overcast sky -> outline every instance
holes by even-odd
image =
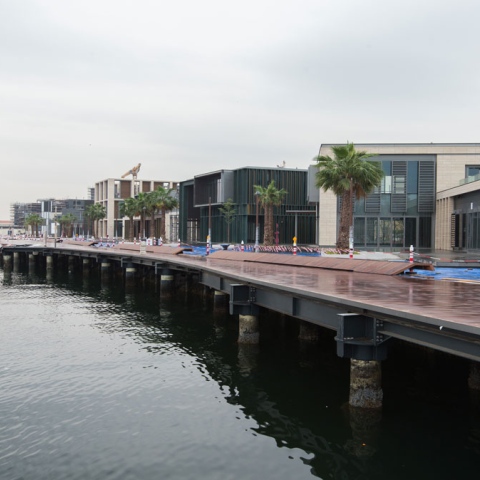
[[[120,176],[141,161],[139,178],[180,181],[215,170],[248,166],[274,167],[284,161],[289,168],[308,168],[322,143],[480,142],[478,115],[480,111],[480,1],[406,0],[245,0],[236,3],[225,0],[0,0],[0,156],[1,160],[0,219],[8,220],[10,202],[30,202],[42,198],[85,198],[89,186],[102,179]]]

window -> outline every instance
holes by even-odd
[[[466,177],[473,176],[480,174],[480,165],[468,165],[464,168],[466,168]]]
[[[396,194],[405,194],[406,192],[406,179],[404,175],[395,175],[393,178],[393,193]]]

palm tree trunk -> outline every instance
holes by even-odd
[[[264,223],[265,221],[264,230],[264,245],[273,245],[273,205],[266,205],[264,209],[265,214]]]
[[[134,222],[133,217],[129,217],[129,241],[132,242],[133,242],[133,230]]]
[[[163,209],[161,211],[161,222],[160,235],[163,239],[165,242],[166,238],[166,230],[165,219],[166,211],[167,210]]]
[[[337,248],[345,250],[349,248],[349,235],[350,227],[352,224],[353,219],[352,204],[352,195],[350,190],[343,192],[342,198],[342,202],[340,216],[340,220],[339,231],[337,239]]]

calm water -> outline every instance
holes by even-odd
[[[324,344],[311,350],[294,342],[296,322],[286,321],[280,329],[276,318],[263,319],[261,348],[238,348],[234,319],[212,314],[212,306],[201,298],[182,296],[163,304],[154,288],[127,291],[119,284],[102,285],[97,279],[68,276],[20,273],[4,274],[0,270],[0,480],[21,479],[285,479],[318,478],[329,479],[478,479],[480,463],[480,399],[471,397],[466,387],[464,363],[414,350],[407,352],[397,346],[384,365],[385,405],[382,414],[366,417],[350,414],[345,406],[348,396],[348,362],[336,357],[333,336],[328,332]]]

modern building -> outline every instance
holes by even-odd
[[[315,235],[316,213],[315,206],[310,205],[307,200],[307,191],[308,171],[298,169],[245,167],[233,170],[221,170],[196,176],[192,179],[180,183],[179,193],[180,205],[180,237],[182,241],[190,243],[194,242],[205,243],[210,229],[212,243],[254,243],[256,238],[257,217],[259,229],[259,242],[263,243],[264,212],[258,205],[254,185],[267,187],[273,179],[276,188],[285,189],[287,193],[282,204],[274,209],[275,237],[280,244],[291,244],[295,235],[299,244],[314,244],[316,240]],[[225,217],[219,209],[231,198],[235,211],[232,223],[228,225]]]
[[[48,198],[46,199],[40,199],[35,202],[29,203],[15,203],[11,204],[11,222],[14,226],[16,230],[26,230],[25,219],[31,214],[37,214],[43,218],[44,224],[39,226],[39,231],[42,235],[46,232],[50,235],[60,235],[58,230],[59,224],[54,220],[62,215],[71,214],[75,219],[73,226],[73,233],[80,235],[87,234],[88,227],[88,223],[84,213],[87,206],[93,203],[93,200],[77,199],[60,199]]]
[[[10,220],[16,230],[25,230],[25,221],[28,216],[32,214],[36,214],[41,215],[41,206],[39,202],[24,203],[16,202],[10,204]]]
[[[365,199],[357,199],[355,203],[354,222],[354,243],[357,248],[388,249],[403,249],[413,245],[417,249],[480,248],[480,144],[431,144],[355,144],[356,149],[376,155],[369,160],[381,162],[385,175],[381,186]],[[318,200],[319,217],[318,228],[319,245],[335,245],[339,218],[338,198],[332,193],[320,190]],[[331,144],[321,144],[319,155],[332,155]],[[309,170],[312,182],[317,168],[313,165]]]
[[[120,205],[126,198],[134,198],[141,192],[147,193],[152,191],[161,186],[167,189],[177,190],[178,182],[158,180],[150,180],[109,178],[95,183],[95,203],[100,203],[106,208],[106,215],[105,219],[99,221],[98,230],[97,235],[104,237],[108,235],[111,238],[122,238],[128,236],[129,220],[120,216]],[[178,239],[178,226],[175,220],[178,218],[178,212],[174,211],[167,214],[166,223],[167,240],[172,241]],[[140,220],[137,216],[134,220],[134,236],[138,238],[144,235],[139,230]],[[149,224],[151,220],[147,217],[146,224],[146,232],[150,231]]]

